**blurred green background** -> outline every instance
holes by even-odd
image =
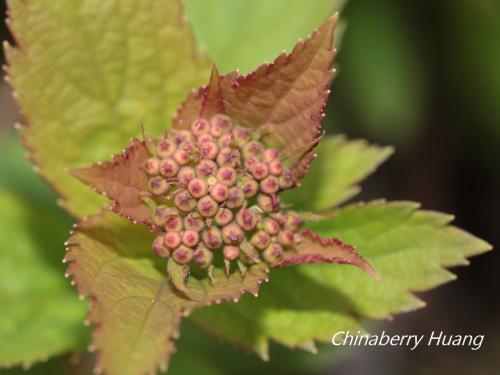
[[[328,105],[325,126],[330,133],[344,133],[353,138],[365,138],[372,142],[396,145],[396,154],[365,184],[361,199],[366,200],[383,197],[389,200],[405,199],[422,202],[424,208],[450,212],[457,216],[456,224],[495,245],[500,242],[499,220],[500,202],[500,2],[496,0],[443,0],[439,1],[349,0],[342,11],[342,43],[336,64],[340,74],[333,84],[333,94]],[[497,374],[500,367],[500,305],[498,275],[499,254],[495,251],[472,260],[472,267],[457,269],[458,280],[424,295],[428,308],[397,317],[391,322],[381,322],[389,332],[427,334],[433,330],[486,335],[484,346],[476,352],[461,348],[418,349],[376,348],[338,352],[327,346],[322,347],[318,356],[272,347],[271,362],[266,364],[204,335],[196,328],[184,323],[178,354],[172,358],[172,373],[237,374],[431,374]],[[266,1],[266,10],[237,1],[217,1],[186,0],[187,13],[198,41],[225,72],[238,67],[245,72],[279,52],[273,46],[284,42],[289,50],[297,38],[305,35],[334,9],[340,8],[342,2],[321,0]],[[0,89],[0,187],[16,193],[28,204],[33,204],[43,217],[57,216],[69,223],[56,204],[56,197],[31,169],[12,127],[20,117],[7,86],[2,82]],[[34,367],[29,374],[89,374],[93,358],[88,356],[65,356]],[[62,258],[64,235],[61,233],[60,248],[50,248]],[[251,31],[259,22],[264,28],[257,38]],[[1,38],[13,41],[2,23]],[[23,373],[22,369],[0,371],[0,375]],[[243,49],[231,49],[232,42],[247,46]],[[4,228],[0,228],[0,236],[9,236]],[[225,11],[241,17],[225,17]]]

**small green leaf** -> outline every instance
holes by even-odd
[[[177,107],[188,91],[206,82],[210,73],[210,65],[206,59],[197,55],[189,27],[183,20],[183,11],[179,0],[119,0],[103,2],[98,0],[66,1],[20,1],[12,0],[8,2],[10,14],[9,22],[20,48],[6,47],[9,78],[28,124],[22,131],[23,135],[42,174],[61,195],[68,210],[77,217],[94,212],[106,202],[66,173],[67,168],[87,165],[104,159],[126,145],[130,137],[139,135],[139,127],[142,122],[148,131],[160,133],[170,126],[171,119]]]
[[[94,334],[91,349],[99,351],[99,358],[96,369],[112,375],[130,375],[153,373],[158,369],[166,369],[171,354],[175,351],[174,340],[178,337],[180,319],[194,309],[214,303],[237,300],[246,292],[256,294],[260,284],[268,278],[268,268],[262,264],[251,267],[243,278],[237,271],[226,277],[221,270],[215,270],[213,281],[208,279],[198,280],[191,275],[186,283],[187,288],[197,296],[196,301],[185,296],[174,288],[166,273],[165,265],[155,261],[151,253],[150,246],[154,235],[143,226],[133,224],[108,211],[84,220],[69,240],[69,249],[65,259],[71,263],[67,271],[74,279],[80,294],[93,299],[89,320],[98,326]]]
[[[23,364],[27,365],[67,351],[79,350],[86,338],[87,331],[82,324],[86,311],[86,304],[78,301],[65,279],[61,261],[63,250],[63,244],[69,225],[68,221],[61,215],[57,215],[41,206],[25,202],[6,192],[0,191],[0,278],[0,366]]]
[[[244,298],[239,304],[212,307],[195,313],[191,318],[207,330],[236,344],[253,350],[264,358],[268,356],[269,339],[291,347],[311,348],[312,340],[328,342],[334,333],[340,330],[363,330],[361,320],[366,318],[383,319],[395,314],[410,311],[424,305],[412,292],[423,292],[455,278],[445,267],[468,264],[467,257],[482,253],[492,248],[489,244],[455,227],[447,225],[452,218],[448,215],[427,211],[419,211],[416,204],[404,202],[385,203],[374,202],[366,205],[352,205],[338,211],[332,219],[312,223],[310,227],[325,236],[338,238],[356,245],[361,254],[369,260],[380,275],[380,281],[375,281],[366,274],[352,267],[343,267],[332,265],[308,265],[271,271],[272,282],[262,288],[259,300]]]
[[[360,140],[349,141],[343,136],[336,136],[323,139],[315,150],[318,156],[312,164],[308,173],[302,180],[299,188],[287,191],[282,196],[283,201],[292,204],[295,210],[314,210],[319,211],[331,208],[351,198],[359,192],[361,187],[355,185],[373,171],[393,153],[393,147],[382,147],[367,144],[366,141]]]

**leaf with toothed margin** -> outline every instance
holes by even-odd
[[[361,189],[356,184],[372,172],[393,153],[393,147],[383,147],[368,144],[365,140],[349,140],[344,136],[325,137],[315,150],[318,155],[307,174],[301,181],[300,187],[283,192],[280,199],[285,203],[292,204],[295,210],[313,210],[320,211],[332,208],[356,195]]]
[[[143,170],[143,166],[150,155],[145,143],[133,138],[131,145],[121,154],[114,156],[111,161],[102,163],[97,163],[85,168],[71,169],[69,172],[81,181],[90,186],[98,192],[110,198],[114,203],[113,210],[120,215],[130,220],[145,224],[151,228],[155,228],[152,219],[152,209],[145,203],[144,198],[151,195],[148,190],[148,178],[146,174]]]
[[[264,142],[282,151],[297,178],[303,178],[313,158],[311,151],[317,144],[321,136],[321,122],[323,118],[323,110],[329,93],[328,86],[333,76],[332,63],[336,52],[333,47],[333,37],[338,17],[337,13],[332,16],[319,28],[303,41],[299,41],[290,54],[281,54],[270,64],[264,64],[255,71],[243,76],[231,74],[221,80],[226,113],[241,125],[258,129]]]
[[[80,294],[92,299],[89,321],[96,325],[91,348],[98,351],[97,369],[109,374],[131,375],[149,373],[166,368],[170,355],[175,351],[174,340],[178,336],[180,319],[194,309],[214,303],[237,300],[245,293],[257,294],[260,284],[268,278],[268,268],[263,264],[250,267],[243,279],[237,271],[226,277],[221,270],[215,270],[213,281],[196,279],[192,276],[186,281],[186,287],[197,295],[197,300],[188,298],[174,288],[166,275],[164,262],[151,255],[150,245],[154,235],[142,226],[133,224],[108,211],[88,218],[79,225],[68,242],[68,248],[65,260],[69,262],[68,272],[73,278]]]
[[[139,126],[142,121],[150,133],[159,134],[170,126],[170,120],[181,101],[189,90],[204,83],[209,76],[211,65],[205,57],[197,54],[190,28],[183,19],[181,0],[136,1],[126,0],[103,2],[99,0],[65,1],[42,0],[30,1],[9,0],[9,25],[20,48],[5,46],[8,63],[8,79],[13,88],[28,125],[22,128],[22,134],[42,175],[60,193],[65,208],[78,217],[94,212],[106,202],[66,173],[66,169],[85,165],[102,160],[126,145],[130,137],[139,135]]]
[[[243,298],[238,304],[213,307],[195,312],[191,317],[194,322],[213,334],[254,351],[264,358],[268,357],[269,339],[290,347],[310,348],[314,341],[329,342],[334,332],[363,330],[362,321],[366,319],[384,319],[396,314],[414,310],[425,305],[412,293],[427,291],[456,277],[444,268],[468,264],[468,257],[480,254],[492,248],[489,244],[449,224],[452,217],[437,212],[418,210],[418,204],[406,202],[391,202],[376,201],[365,205],[351,205],[337,211],[331,219],[309,223],[309,227],[324,236],[339,238],[348,243],[356,244],[358,250],[377,270],[381,280],[377,281],[355,268],[323,264],[288,267],[272,271],[272,282],[262,288],[258,300]]]
[[[61,260],[63,244],[71,223],[65,216],[36,201],[32,201],[25,196],[21,197],[0,189],[0,362],[0,367],[7,367],[21,365],[28,367],[32,364],[66,352],[83,350],[89,331],[82,325],[87,309],[87,304],[77,300],[73,291],[64,277],[64,270]]]
[[[354,246],[345,243],[341,240],[337,238],[325,238],[315,232],[308,230],[301,230],[299,233],[302,239],[300,243],[284,253],[282,260],[273,265],[276,267],[282,267],[291,265],[324,263],[331,264],[347,264],[355,266],[366,272],[374,278],[378,278],[377,272],[356,250]]]

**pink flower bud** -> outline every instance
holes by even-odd
[[[177,210],[163,205],[156,207],[153,214],[153,222],[158,226],[163,226],[166,222],[169,217],[173,215],[177,214]]]
[[[288,212],[285,217],[284,224],[286,229],[293,231],[295,231],[299,229],[303,222],[303,220],[300,215],[294,212]]]
[[[219,152],[216,159],[217,163],[221,166],[223,166],[236,167],[240,165],[241,161],[239,151],[235,149],[228,147],[223,147]]]
[[[154,177],[150,179],[149,179],[148,183],[149,191],[150,191],[155,195],[161,195],[165,194],[168,190],[170,186],[169,185],[163,178],[159,177]]]
[[[252,156],[245,158],[244,165],[246,169],[250,171],[259,161],[257,157],[253,156]]]
[[[190,212],[184,219],[184,227],[186,230],[190,230],[194,231],[199,232],[204,228],[205,224],[204,219],[196,212]]]
[[[191,141],[187,141],[182,143],[177,148],[186,152],[191,155],[194,154],[198,153],[198,145],[195,143]]]
[[[202,232],[202,237],[203,241],[208,248],[213,249],[219,248],[222,244],[222,236],[221,232],[218,228],[214,227],[209,227]]]
[[[181,131],[176,131],[173,133],[175,142],[178,144],[180,144],[184,142],[192,142],[193,140],[193,138],[191,132],[187,130],[179,130]]]
[[[181,235],[177,232],[167,232],[163,237],[165,246],[170,249],[174,249],[178,247],[181,243]]]
[[[192,260],[194,251],[190,248],[186,246],[181,246],[174,250],[172,254],[172,258],[178,263],[184,265],[182,264],[187,264]]]
[[[243,190],[237,187],[230,187],[228,197],[226,201],[226,206],[231,209],[237,208],[242,206],[245,201],[245,196]]]
[[[280,187],[282,190],[291,188],[296,185],[295,184],[295,180],[293,174],[290,170],[284,170],[282,174],[279,179],[280,185]]]
[[[280,186],[278,178],[274,176],[268,176],[260,182],[260,189],[263,193],[268,194],[273,194],[279,191]]]
[[[166,158],[172,155],[176,148],[176,146],[174,142],[167,138],[165,138],[159,143],[158,144],[156,148],[157,155],[161,158]]]
[[[262,225],[262,229],[269,234],[269,235],[274,236],[278,234],[280,230],[280,227],[278,223],[274,220],[270,218],[267,218],[263,220]]]
[[[163,159],[160,163],[160,172],[163,176],[168,177],[174,177],[177,173],[179,169],[178,165],[173,159],[169,158],[165,159]]]
[[[177,175],[177,178],[180,184],[187,186],[190,181],[195,178],[195,169],[189,166],[183,166],[179,171]]]
[[[293,244],[294,240],[294,233],[291,231],[286,229],[279,231],[277,238],[278,242],[283,246],[288,246]]]
[[[213,260],[213,253],[209,250],[203,245],[199,244],[195,250],[193,254],[193,259],[195,263],[196,264],[202,268],[205,268],[212,264]]]
[[[190,247],[194,247],[199,241],[199,233],[195,231],[189,230],[187,230],[182,233],[182,243],[187,246]]]
[[[205,133],[208,133],[209,129],[209,124],[207,120],[203,119],[197,119],[192,123],[191,128],[192,133],[196,136],[199,136]]]
[[[157,158],[150,158],[145,162],[144,167],[144,171],[149,175],[158,175],[160,171],[160,160]]]
[[[258,216],[251,210],[246,208],[242,208],[237,214],[236,217],[236,221],[241,228],[246,231],[250,231],[254,229],[256,227],[258,220]]]
[[[278,158],[279,154],[279,153],[277,150],[270,148],[266,149],[265,149],[262,156],[263,157],[263,161],[268,163]]]
[[[205,196],[199,200],[197,204],[197,207],[198,211],[202,216],[207,217],[214,217],[217,212],[219,207],[216,201],[209,196]]]
[[[228,167],[222,167],[217,171],[216,176],[218,180],[218,181],[227,186],[230,187],[236,184],[237,178],[237,174],[234,168]]]
[[[258,250],[263,250],[269,246],[271,240],[269,235],[265,232],[261,230],[257,231],[251,238],[251,242]]]
[[[262,256],[265,261],[270,264],[273,264],[280,261],[283,257],[283,251],[282,247],[278,244],[274,243],[272,243],[263,251]]]
[[[245,158],[252,156],[256,156],[256,157],[260,156],[260,155],[262,151],[262,146],[259,142],[255,141],[251,141],[244,145],[242,151]]]
[[[233,219],[233,215],[232,211],[226,208],[219,208],[219,209],[215,217],[215,221],[218,225],[222,227],[230,223]]]
[[[233,135],[230,133],[225,133],[227,134],[223,134],[219,139],[218,143],[220,148],[229,147],[234,144],[234,142]]]
[[[273,212],[278,210],[280,205],[278,196],[274,195],[270,195],[262,194],[262,193],[257,196],[257,203],[260,208],[265,212]]]
[[[254,179],[247,176],[243,176],[240,180],[238,184],[238,188],[239,186],[243,191],[246,198],[250,198],[256,195],[259,189],[259,185]]]
[[[208,159],[215,159],[218,153],[219,149],[216,143],[214,142],[206,142],[201,145],[200,149],[200,153],[203,158]]]
[[[176,194],[174,198],[174,202],[177,208],[182,211],[187,212],[192,211],[196,206],[196,200],[192,198],[189,192],[185,190],[182,190]]]
[[[180,216],[176,215],[170,215],[166,220],[164,226],[165,231],[170,232],[177,232],[182,230],[183,228],[183,221]]]
[[[204,196],[208,193],[208,187],[207,183],[204,179],[200,178],[195,178],[189,182],[188,187],[187,187],[190,194],[195,198],[200,198]]]
[[[243,240],[244,234],[243,230],[241,229],[239,225],[234,222],[232,222],[222,228],[222,237],[224,242],[228,244],[232,244],[234,245],[238,244]]]
[[[163,258],[168,258],[170,255],[170,251],[165,247],[164,242],[164,237],[165,236],[161,235],[154,239],[152,246],[153,251],[159,256]]]
[[[177,149],[174,153],[173,155],[173,159],[180,165],[184,165],[188,164],[190,160],[190,156],[189,153],[184,150],[181,149]]]
[[[210,134],[206,133],[201,135],[197,138],[198,143],[202,144],[204,143],[211,142],[215,142],[214,138]]]
[[[271,160],[268,165],[270,175],[279,176],[282,174],[283,170],[283,164],[278,160]]]
[[[224,245],[223,252],[224,258],[231,261],[237,259],[240,253],[240,251],[239,247],[235,246],[226,245],[225,247]]]
[[[210,196],[217,202],[221,203],[225,201],[228,198],[229,194],[229,188],[225,185],[221,183],[217,182],[210,188]]]
[[[238,126],[233,129],[233,136],[237,145],[242,148],[246,143],[250,141],[252,135],[250,129]]]
[[[214,161],[210,160],[203,159],[196,165],[195,170],[197,175],[201,177],[206,177],[215,173],[217,169],[217,165]]]
[[[232,124],[231,120],[228,116],[220,114],[218,114],[211,118],[211,124],[212,128],[216,128],[220,129],[223,133],[227,133],[231,130],[233,125]]]
[[[268,167],[265,163],[261,162],[257,162],[252,168],[251,166],[250,172],[256,180],[261,180],[268,176],[269,172]]]

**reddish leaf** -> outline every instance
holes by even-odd
[[[115,202],[114,211],[123,216],[133,221],[143,223],[153,228],[151,217],[151,208],[145,204],[142,198],[149,195],[148,188],[148,179],[146,174],[142,170],[142,166],[149,157],[149,153],[145,143],[133,138],[131,145],[121,154],[114,156],[112,160],[108,162],[93,164],[89,167],[70,170],[70,173],[100,193],[107,196]]]
[[[309,230],[302,230],[300,233],[303,238],[302,242],[292,250],[284,252],[283,259],[278,263],[274,267],[280,267],[299,264],[324,263],[347,264],[353,265],[358,267],[369,274],[374,278],[378,278],[377,272],[374,269],[356,250],[354,246],[344,243],[339,239],[334,238],[328,239],[323,237],[316,233]]]
[[[196,301],[187,297],[175,289],[167,276],[149,256],[149,246],[153,236],[145,227],[133,224],[108,211],[91,217],[81,223],[68,241],[68,250],[64,261],[69,261],[68,276],[72,276],[82,297],[88,297],[92,300],[89,321],[97,326],[90,349],[98,351],[97,369],[107,374],[150,374],[167,367],[170,356],[175,350],[174,341],[179,335],[179,325],[180,319],[194,309],[223,301],[236,301],[245,293],[257,294],[260,284],[268,278],[268,268],[262,264],[251,267],[243,278],[237,271],[226,277],[221,270],[215,270],[213,280],[198,280],[191,276],[185,286],[197,297]]]

